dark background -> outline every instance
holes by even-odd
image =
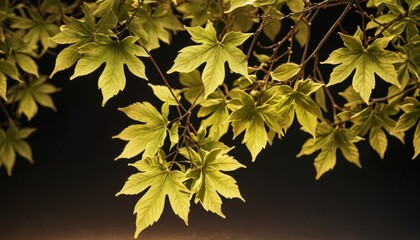
[[[310,136],[300,131],[296,123],[282,141],[278,141],[261,153],[255,163],[251,163],[250,155],[245,147],[237,146],[233,153],[239,161],[248,167],[231,173],[238,182],[242,194],[247,202],[236,200],[224,200],[223,209],[227,220],[206,212],[200,206],[192,204],[188,228],[175,216],[167,204],[160,221],[139,235],[144,239],[175,240],[179,239],[204,240],[243,239],[247,240],[296,239],[420,239],[420,162],[411,160],[413,150],[411,145],[412,133],[406,137],[407,146],[391,137],[385,160],[381,160],[365,141],[357,144],[363,169],[359,169],[338,155],[337,164],[334,170],[325,174],[319,181],[315,181],[314,155],[297,159],[296,155],[304,142]],[[135,204],[140,196],[115,196],[126,180],[135,170],[127,165],[131,160],[113,160],[122,150],[125,142],[110,139],[133,122],[116,109],[138,101],[150,101],[158,103],[144,80],[136,78],[128,73],[126,90],[110,100],[105,107],[101,107],[102,98],[97,86],[97,80],[101,71],[73,81],[68,81],[73,69],[58,74],[51,82],[64,90],[53,96],[59,112],[41,108],[39,114],[28,124],[38,129],[29,139],[33,151],[35,164],[31,165],[18,157],[12,177],[8,177],[4,169],[0,169],[0,239],[9,240],[36,239],[132,239],[135,229],[135,217],[132,213]],[[169,47],[165,46],[160,50],[151,52],[164,71],[170,68],[177,50],[186,44],[184,38]],[[148,69],[146,73],[151,83],[162,84],[148,59],[143,59]],[[325,59],[334,47],[342,45],[334,36],[324,49],[319,59]],[[52,60],[44,60],[41,71],[49,74],[53,68]],[[328,29],[321,24],[313,39],[319,40]],[[174,73],[168,77],[172,81],[177,81]],[[337,18],[333,12],[330,17]]]

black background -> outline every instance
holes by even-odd
[[[357,144],[363,169],[359,169],[338,155],[337,164],[334,170],[325,174],[319,181],[315,181],[314,155],[297,159],[296,155],[304,141],[311,136],[299,131],[296,123],[282,141],[277,141],[260,154],[256,162],[252,163],[247,148],[238,145],[232,152],[239,161],[248,167],[231,173],[237,180],[246,203],[236,199],[224,201],[223,210],[227,220],[206,212],[199,206],[192,204],[188,228],[174,215],[167,205],[160,220],[140,235],[144,239],[250,239],[420,239],[420,162],[411,160],[413,152],[411,145],[412,132],[406,137],[407,146],[391,137],[385,160],[381,160],[365,141]],[[0,239],[10,240],[33,239],[131,239],[135,230],[135,217],[132,213],[135,204],[140,196],[115,196],[126,180],[135,170],[127,165],[129,160],[113,160],[122,150],[125,142],[111,138],[133,122],[116,109],[138,101],[151,101],[158,104],[146,82],[128,73],[126,90],[110,100],[105,107],[101,107],[102,98],[96,84],[101,70],[84,78],[78,78],[73,81],[68,81],[73,69],[57,74],[51,82],[64,89],[53,96],[59,112],[41,108],[39,114],[28,124],[38,129],[29,139],[36,163],[32,165],[18,158],[12,177],[8,177],[4,169],[0,169]],[[180,39],[171,46],[164,46],[161,50],[151,52],[163,71],[169,70],[177,51],[186,44],[185,39]],[[144,58],[150,83],[162,84],[149,60]],[[334,47],[342,44],[334,37],[323,49],[320,59],[325,59]],[[328,29],[320,23],[314,34],[314,40],[319,40]],[[54,66],[50,59],[42,62],[42,72],[50,73]],[[176,82],[176,74],[168,76],[172,82]],[[331,13],[331,18],[336,18],[337,13]],[[354,18],[346,22],[351,25]],[[240,141],[227,143],[232,145]]]

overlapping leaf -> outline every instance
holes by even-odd
[[[27,160],[32,163],[33,161],[32,156],[32,152],[31,148],[28,143],[24,140],[32,134],[36,130],[33,128],[25,128],[19,129],[13,124],[9,124],[9,128],[5,131],[0,128],[0,167],[4,165],[6,169],[9,176],[12,174],[12,170],[15,164],[16,158],[16,153]]]
[[[320,108],[312,99],[310,95],[322,87],[322,84],[316,83],[309,79],[297,81],[295,89],[293,89],[289,86],[285,85],[279,87],[279,95],[281,99],[277,108],[277,111],[281,117],[282,132],[279,132],[281,136],[283,131],[287,130],[293,122],[294,114],[295,112],[297,117],[298,122],[302,125],[303,129],[315,137],[316,136],[315,132],[318,124],[317,119],[323,120],[322,112]]]
[[[150,9],[149,4],[139,10],[129,26],[129,30],[138,38],[142,46],[149,50],[155,49],[160,47],[159,40],[163,41],[164,43],[169,44],[172,36],[170,31],[178,31],[183,30],[182,24],[178,20],[173,13],[170,5],[166,4],[161,4],[153,11]]]
[[[128,141],[123,151],[116,159],[129,158],[136,156],[144,151],[143,157],[154,156],[160,147],[162,147],[167,134],[167,121],[168,114],[167,109],[168,105],[163,105],[162,110],[163,115],[154,107],[149,102],[135,103],[123,108],[118,109],[124,113],[131,119],[144,123],[145,124],[137,124],[131,125],[124,129],[121,133],[113,137]]]
[[[12,28],[19,29],[28,30],[23,40],[28,43],[29,46],[37,48],[38,41],[42,46],[42,51],[44,52],[51,46],[53,46],[51,42],[49,42],[49,38],[53,36],[59,32],[59,27],[55,24],[56,16],[50,15],[44,18],[40,13],[36,7],[27,8],[27,10],[29,17],[14,16],[11,26]]]
[[[360,94],[363,100],[368,104],[371,93],[375,86],[375,74],[385,81],[400,87],[400,83],[398,82],[397,73],[393,64],[401,61],[397,54],[391,51],[384,49],[392,38],[392,37],[377,38],[372,44],[365,48],[361,40],[361,34],[359,29],[354,36],[344,34],[340,34],[346,48],[340,48],[332,52],[327,60],[322,63],[331,64],[339,64],[339,66],[335,67],[330,76],[330,80],[327,86],[335,85],[343,81],[355,70],[352,82],[352,85],[355,91]]]
[[[6,96],[7,90],[7,77],[10,77],[15,80],[20,81],[22,81],[19,79],[18,72],[16,66],[9,62],[2,59],[0,59],[0,97],[4,99],[5,100],[7,100],[7,94]]]
[[[72,44],[64,49],[57,56],[55,67],[50,76],[51,77],[57,72],[68,68],[74,65],[81,56],[81,53],[78,52],[78,47],[91,42],[95,40],[94,37],[97,34],[114,35],[110,30],[116,28],[117,18],[113,12],[114,11],[108,11],[97,23],[90,9],[85,4],[82,8],[85,17],[82,20],[71,17],[64,16],[65,27],[62,27],[62,31],[50,39],[59,44]]]
[[[7,60],[11,63],[21,68],[25,72],[33,75],[39,78],[38,69],[38,64],[34,61],[33,57],[37,56],[36,49],[30,46],[22,40],[23,36],[21,32],[13,34],[7,34],[6,42],[0,43],[0,51],[4,52]]]
[[[103,96],[103,100],[102,105],[104,105],[109,99],[117,94],[125,88],[126,80],[124,69],[125,64],[133,74],[141,78],[146,79],[145,71],[145,67],[141,60],[137,57],[144,56],[149,56],[141,46],[135,44],[138,38],[129,36],[120,41],[121,40],[113,40],[108,36],[101,34],[95,34],[95,42],[89,43],[84,45],[79,48],[79,52],[82,56],[76,65],[74,73],[70,79],[89,74],[98,68],[104,63],[107,63],[102,73],[99,78],[98,85],[102,92]]]
[[[393,135],[397,137],[402,141],[404,136],[400,134],[392,132],[397,122],[389,116],[394,114],[393,107],[388,105],[383,104],[379,104],[372,108],[367,108],[363,110],[356,114],[353,120],[353,125],[351,128],[355,133],[361,136],[365,136],[369,131],[369,142],[372,147],[380,156],[383,160],[388,144],[388,141],[384,130]]]
[[[209,134],[212,136],[223,136],[228,130],[229,124],[225,121],[229,117],[228,104],[225,96],[220,92],[216,91],[209,96],[205,101],[201,102],[199,110],[197,114],[198,117],[207,117],[201,121],[202,126],[210,127]]]
[[[333,128],[332,126],[325,123],[317,124],[316,140],[310,139],[305,142],[300,153],[296,156],[298,157],[311,154],[318,150],[322,150],[315,159],[314,164],[317,172],[316,177],[317,180],[326,172],[333,169],[336,163],[336,155],[337,149],[340,149],[345,159],[350,162],[353,163],[359,167],[361,167],[359,160],[359,153],[357,147],[353,144],[363,139],[350,129]]]
[[[191,160],[195,167],[188,170],[186,176],[187,179],[191,179],[191,189],[195,194],[195,203],[200,202],[205,210],[215,213],[224,218],[225,216],[221,210],[222,200],[219,195],[229,199],[234,198],[238,198],[244,201],[237,186],[235,179],[228,175],[221,172],[222,171],[233,171],[244,166],[232,157],[226,154],[220,149],[214,149],[208,152],[203,150],[198,152],[191,149],[184,148],[181,152],[184,157]]]
[[[247,77],[248,77],[246,56],[236,47],[242,43],[252,35],[239,32],[230,32],[224,35],[223,39],[219,41],[215,30],[212,23],[208,22],[205,28],[199,27],[186,27],[194,42],[201,43],[201,45],[188,46],[180,50],[180,52],[174,62],[174,66],[167,73],[171,73],[176,71],[181,72],[190,72],[198,68],[201,64],[206,63],[205,67],[202,74],[202,78],[204,86],[204,93],[206,97],[216,90],[217,87],[222,84],[225,78],[225,62],[228,62],[230,70]]]
[[[183,183],[186,175],[179,170],[169,170],[169,164],[166,160],[164,154],[161,153],[153,157],[147,157],[133,164],[140,172],[132,175],[128,179],[121,191],[117,193],[117,196],[121,194],[131,195],[138,194],[148,189],[140,199],[135,206],[134,213],[137,214],[136,219],[136,225],[135,238],[137,238],[142,231],[149,226],[158,221],[164,209],[166,196],[168,196],[170,204],[174,213],[180,217],[188,226],[188,217],[190,205],[190,193]]]
[[[191,26],[201,26],[205,24],[211,16],[211,12],[210,1],[206,0],[188,0],[181,2],[177,7],[177,11],[178,11],[183,14],[183,19],[191,19]]]
[[[231,95],[233,100],[229,105],[236,104],[235,108],[227,120],[229,122],[231,122],[233,128],[234,138],[245,131],[245,134],[242,142],[246,145],[252,156],[252,160],[254,161],[261,150],[266,146],[268,139],[265,124],[271,129],[277,132],[281,131],[280,120],[281,116],[276,112],[277,108],[277,104],[276,101],[271,101],[277,89],[272,88],[269,93],[265,93],[266,97],[259,103],[254,100],[252,96],[240,90],[231,91]]]
[[[413,144],[415,151],[413,158],[413,159],[417,157],[420,153],[420,121],[419,123],[420,115],[420,102],[415,98],[411,97],[407,97],[406,99],[406,103],[401,106],[401,108],[404,112],[398,120],[396,125],[394,129],[394,132],[403,132],[413,127],[417,124],[415,131],[413,140]]]

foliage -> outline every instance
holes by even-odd
[[[269,144],[276,144],[295,122],[308,137],[297,157],[320,151],[314,160],[316,180],[335,167],[339,151],[346,160],[361,168],[364,159],[359,159],[358,142],[366,140],[382,159],[386,155],[389,137],[395,137],[404,142],[406,133],[412,139],[414,150],[413,160],[420,154],[420,77],[420,2],[412,0],[336,0],[314,1],[290,0],[171,0],[99,0],[95,2],[75,1],[69,5],[58,0],[39,0],[37,5],[25,0],[22,5],[7,0],[0,2],[0,105],[3,112],[0,136],[0,166],[4,165],[10,176],[15,160],[15,152],[32,162],[30,147],[24,140],[34,130],[20,126],[25,123],[22,114],[30,121],[35,116],[39,105],[56,109],[49,95],[57,91],[38,70],[38,63],[51,53],[59,52],[50,79],[58,72],[74,67],[72,79],[100,71],[98,86],[102,91],[103,105],[126,87],[127,71],[137,77],[147,80],[147,72],[156,71],[161,78],[159,83],[154,78],[150,89],[163,103],[158,106],[143,100],[119,109],[137,123],[127,127],[114,137],[128,142],[117,159],[141,159],[132,164],[139,172],[132,175],[118,194],[143,194],[133,210],[137,216],[135,237],[161,217],[167,195],[173,211],[187,224],[191,198],[205,209],[222,217],[222,197],[243,199],[235,179],[225,173],[244,167],[244,159],[236,160],[224,142],[232,131],[233,138],[240,138],[250,152],[252,161],[256,161],[260,152]],[[177,54],[172,67],[158,65],[153,55],[164,44],[169,44]],[[325,57],[321,52],[331,42],[337,42],[338,47]],[[184,47],[172,44],[173,38],[189,38]],[[320,26],[328,26],[326,31],[313,32]],[[320,41],[313,37],[321,34]],[[152,63],[147,69],[144,62]]]

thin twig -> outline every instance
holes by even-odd
[[[322,47],[333,32],[335,29],[341,22],[350,10],[352,7],[352,2],[354,1],[349,1],[346,7],[340,16],[331,27],[326,34],[319,43],[316,48],[312,53],[304,62],[305,64],[318,53],[321,48]]]

